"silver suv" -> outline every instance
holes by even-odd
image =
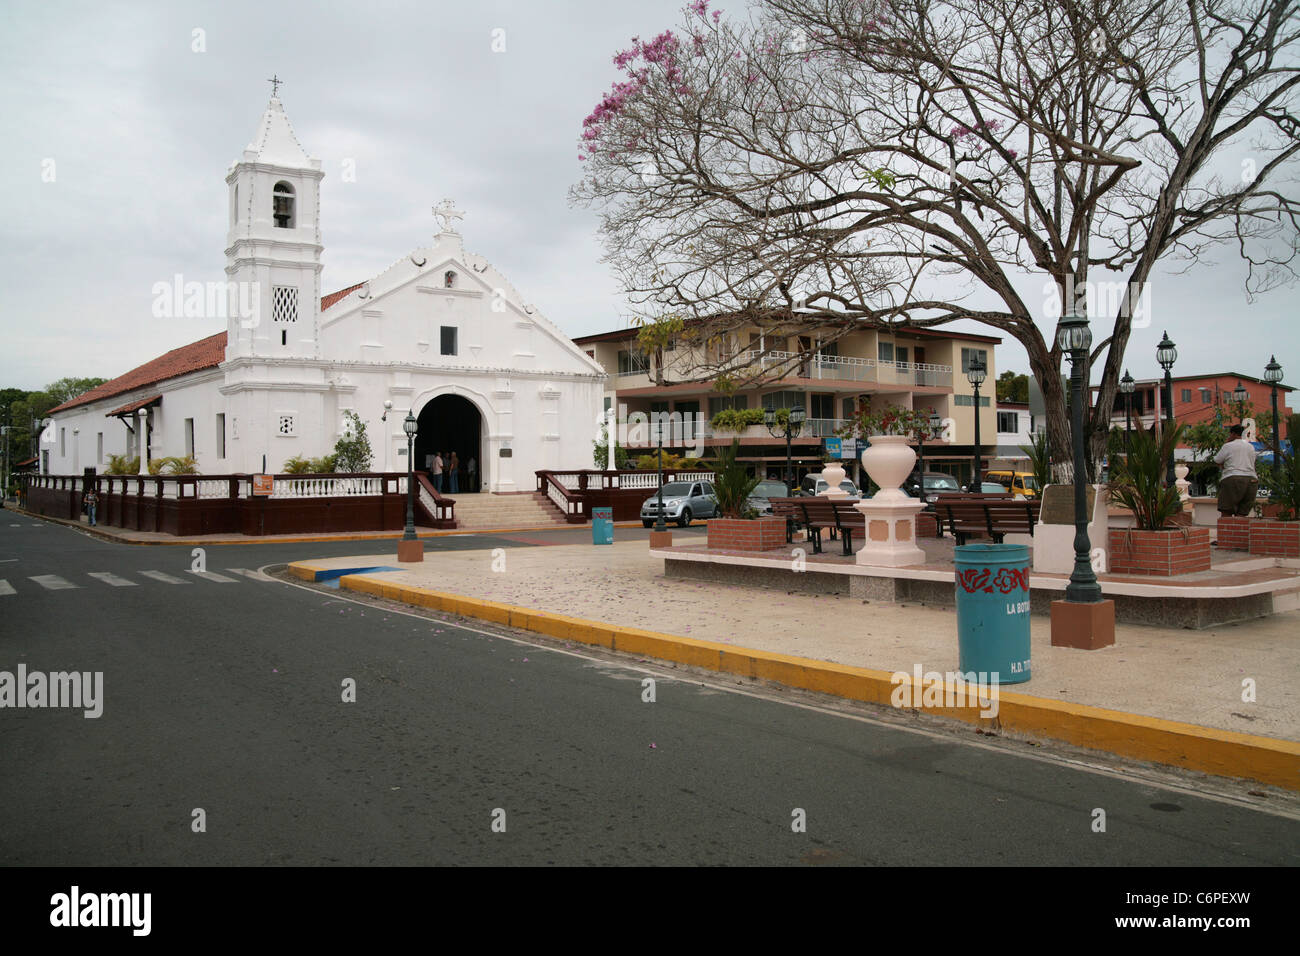
[[[670,481],[661,486],[665,521],[674,521],[682,528],[689,526],[694,518],[716,517],[717,503],[711,483],[704,481]],[[653,526],[658,516],[659,495],[657,494],[643,502],[640,515],[644,527],[649,528]]]

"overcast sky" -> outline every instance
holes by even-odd
[[[579,176],[576,144],[582,119],[617,76],[610,57],[635,35],[650,36],[678,23],[682,0],[507,0],[469,3],[177,2],[117,4],[7,1],[0,13],[0,98],[9,148],[0,153],[4,216],[0,229],[0,385],[35,389],[63,376],[116,376],[164,351],[224,329],[223,320],[152,318],[153,285],[180,273],[188,280],[223,280],[228,201],[224,174],[251,138],[269,96],[272,73],[284,80],[280,98],[305,150],[322,160],[323,292],[366,280],[429,239],[437,229],[429,208],[449,196],[465,211],[464,244],[500,268],[524,297],[571,336],[615,329],[629,309],[601,261],[593,211],[568,206],[567,191]],[[1152,284],[1153,325],[1133,331],[1127,361],[1137,378],[1155,375],[1154,347],[1166,325],[1179,347],[1178,373],[1237,371],[1259,376],[1274,351],[1292,383],[1300,367],[1294,286],[1245,302],[1242,268],[1226,246],[1218,262],[1181,276],[1161,275]],[[1020,344],[1006,338],[995,354],[998,369],[1028,370]],[[505,52],[493,53],[493,30],[504,30]],[[346,160],[355,161],[355,183],[340,176]],[[726,14],[742,10],[740,0],[722,0]],[[1037,291],[1042,279],[1027,278],[1024,288]],[[206,50],[194,52],[196,29]]]

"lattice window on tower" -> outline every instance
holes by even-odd
[[[282,437],[292,437],[296,435],[296,414],[293,412],[278,412],[276,415],[276,434]]]
[[[298,291],[297,287],[273,286],[273,292],[272,313],[274,322],[296,322],[298,315]]]

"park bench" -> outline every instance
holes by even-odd
[[[859,499],[834,499],[823,497],[807,497],[798,500],[805,516],[810,539],[813,543],[813,553],[822,553],[821,531],[828,530],[833,538],[837,536],[841,539],[845,555],[852,555],[852,535],[855,530],[865,532],[865,517],[853,507]]]
[[[769,499],[774,517],[782,517],[786,519],[786,537],[787,543],[792,543],[794,531],[802,527],[807,533],[806,540],[811,540],[812,536],[807,530],[807,517],[801,505],[804,498],[773,498]]]
[[[936,528],[935,537],[940,538],[944,537],[944,519],[937,513],[937,504],[941,502],[962,501],[1007,500],[1015,500],[1015,495],[1010,492],[986,493],[959,492],[955,493],[946,493],[939,497],[933,508],[927,506],[927,510],[936,516],[935,524]]]
[[[1020,500],[986,496],[984,500],[951,500],[955,495],[935,503],[936,512],[941,523],[946,524],[959,546],[966,544],[969,537],[987,535],[996,543],[1002,543],[1005,535],[1009,533],[1033,534],[1041,503],[1034,500]]]

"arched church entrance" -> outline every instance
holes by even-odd
[[[481,415],[474,403],[459,395],[441,395],[426,404],[418,416],[418,429],[415,446],[415,465],[427,471],[435,451],[442,453],[444,461],[443,492],[448,494],[478,492],[485,482],[481,449]],[[448,469],[448,462],[453,451],[458,458],[457,481],[454,489]],[[468,471],[471,460],[477,468],[472,479]]]

